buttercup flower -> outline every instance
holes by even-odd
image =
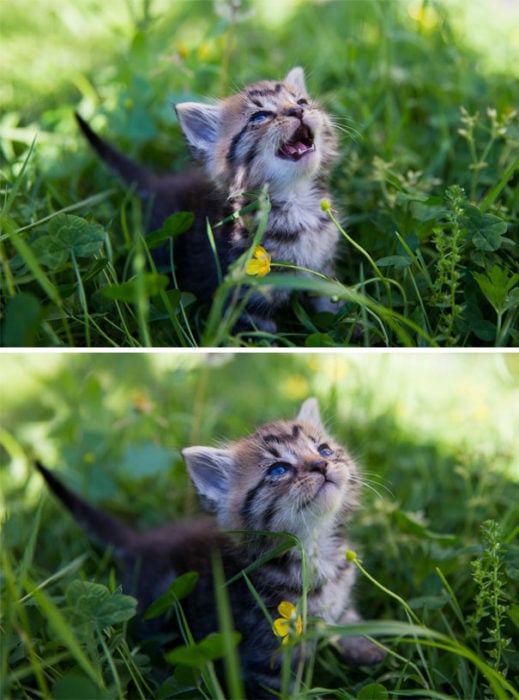
[[[271,262],[271,256],[262,245],[257,245],[254,249],[253,254],[253,258],[248,261],[246,267],[246,273],[249,275],[255,275],[262,277],[266,275],[270,272]]]
[[[281,617],[274,620],[273,622],[272,629],[275,635],[282,638],[282,644],[288,644],[290,637],[296,637],[302,634],[303,628],[301,615],[296,615],[296,607],[291,603],[287,601],[282,601],[279,605],[277,609]]]

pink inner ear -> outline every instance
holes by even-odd
[[[317,399],[312,397],[305,401],[302,405],[298,414],[298,419],[310,422],[317,426],[321,426],[322,422],[320,416],[319,407]]]
[[[179,121],[181,127],[186,139],[191,147],[202,151],[211,149],[217,139],[221,116],[220,106],[191,102],[177,104],[175,108]]]
[[[195,487],[201,495],[217,503],[226,495],[228,488],[228,481],[229,473],[232,467],[232,459],[230,451],[208,447],[195,447],[185,448],[182,452],[188,471]]]
[[[285,76],[284,82],[294,87],[300,95],[306,95],[307,93],[305,82],[304,70],[300,67],[295,67]]]

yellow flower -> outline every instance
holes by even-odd
[[[262,245],[257,245],[254,249],[253,254],[253,258],[248,261],[246,267],[246,273],[249,275],[255,275],[262,277],[266,275],[270,272],[271,262],[271,256]]]
[[[291,603],[287,601],[282,601],[279,605],[277,609],[281,617],[274,620],[273,622],[272,629],[275,635],[282,638],[282,644],[288,644],[290,637],[297,637],[302,634],[303,628],[301,615],[296,615],[296,607]]]

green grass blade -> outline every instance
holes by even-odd
[[[104,684],[99,670],[97,671],[81,647],[73,631],[62,614],[59,609],[41,589],[37,587],[29,577],[26,576],[22,578],[23,585],[27,592],[35,601],[47,619],[49,624],[59,636],[62,644],[68,648],[71,654],[78,664],[93,682],[100,688],[104,688]]]
[[[62,308],[62,301],[56,288],[49,279],[43,270],[31,249],[22,237],[18,235],[14,222],[8,217],[2,214],[0,217],[0,224],[6,231],[10,240],[33,274],[36,280],[42,288],[50,300],[54,302],[58,307]]]
[[[243,685],[241,677],[241,670],[237,647],[232,640],[232,634],[234,631],[234,626],[228,593],[226,588],[223,567],[221,558],[214,553],[212,562],[213,568],[215,594],[215,598],[218,614],[219,628],[223,635],[224,651],[224,664],[227,682],[227,689],[231,698],[245,698]]]
[[[480,211],[484,213],[490,208],[506,185],[519,167],[519,158],[517,158],[505,171],[499,181],[490,191],[485,197],[479,207]]]

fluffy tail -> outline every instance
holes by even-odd
[[[117,554],[121,555],[126,553],[134,533],[131,529],[115,518],[97,509],[79,497],[66,486],[50,471],[38,461],[34,464],[44,478],[50,489],[72,514],[81,527],[94,539],[105,546],[113,546]]]
[[[85,120],[76,112],[75,117],[82,132],[92,147],[104,162],[129,185],[135,184],[139,193],[147,193],[150,174],[146,169],[126,156],[96,134]]]

